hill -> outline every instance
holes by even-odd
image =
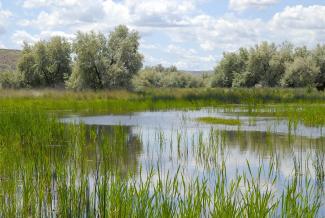
[[[0,49],[0,72],[3,71],[12,71],[16,70],[17,66],[17,63],[20,56],[20,51],[18,50]]]

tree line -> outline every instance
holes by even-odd
[[[78,32],[72,43],[62,37],[53,37],[47,41],[40,41],[32,45],[25,43],[22,52],[18,65],[18,71],[14,73],[9,77],[9,73],[4,73],[1,78],[9,85],[11,81],[13,87],[27,87],[31,88],[52,87],[65,87],[79,90],[84,89],[124,88],[128,88],[134,75],[142,68],[143,57],[139,52],[139,34],[134,31],[130,31],[126,26],[122,25],[115,28],[107,37],[103,33],[90,32],[84,33]]]
[[[324,90],[325,86],[325,45],[319,45],[315,48],[310,50],[305,47],[294,47],[291,43],[287,42],[277,46],[273,43],[262,42],[262,43],[250,48],[241,48],[237,51],[223,54],[223,58],[215,68],[211,81],[211,87],[252,87],[256,86],[269,87],[315,87]]]
[[[31,88],[52,87],[67,88],[80,90],[85,89],[103,89],[126,88],[142,89],[147,88],[185,88],[208,87],[316,87],[323,90],[325,86],[325,45],[319,45],[312,50],[305,47],[295,47],[288,41],[278,46],[273,43],[263,42],[249,48],[241,48],[234,52],[226,52],[216,66],[212,75],[195,75],[179,71],[175,66],[165,67],[161,65],[143,68],[143,55],[139,53],[140,38],[138,32],[129,30],[125,25],[119,25],[108,36],[95,32],[77,33],[75,38],[71,43],[63,37],[56,36],[47,41],[39,41],[33,44],[24,43],[16,72],[0,72],[0,86],[5,87],[17,88],[24,87]]]

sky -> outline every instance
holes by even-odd
[[[165,66],[174,65],[183,70],[211,70],[222,57],[223,53],[234,51],[241,47],[252,46],[263,41],[273,42],[279,44],[285,41],[291,42],[298,46],[305,45],[311,48],[320,43],[325,43],[325,0],[303,0],[299,1],[289,0],[0,0],[0,48],[21,49],[24,41],[31,43],[41,40],[46,40],[53,36],[59,35],[73,40],[77,31],[87,31],[94,30],[107,34],[120,24],[126,25],[131,29],[139,32],[141,39],[140,51],[144,56],[144,66],[160,64]]]

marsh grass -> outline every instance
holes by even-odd
[[[210,124],[217,124],[230,125],[234,125],[236,126],[241,124],[241,121],[237,119],[228,119],[213,117],[202,117],[195,119],[199,122]]]
[[[196,101],[197,95],[183,94],[174,98],[164,97],[165,93],[157,94],[148,99],[148,93],[132,94],[122,91],[114,96],[104,93],[58,93],[50,91],[32,96],[22,92],[12,91],[17,93],[1,93],[0,126],[0,217],[244,217],[317,217],[322,203],[321,197],[324,193],[317,188],[324,186],[324,159],[321,155],[312,160],[318,182],[315,184],[308,173],[301,172],[301,167],[308,164],[299,159],[295,159],[297,167],[282,189],[273,189],[281,182],[278,176],[276,158],[271,157],[268,164],[260,164],[257,171],[253,170],[248,160],[244,171],[236,173],[235,177],[229,177],[224,158],[227,142],[225,133],[212,130],[207,138],[202,134],[191,143],[198,161],[206,164],[204,169],[213,173],[214,177],[198,176],[189,179],[180,166],[176,172],[165,172],[162,167],[158,167],[160,163],[142,166],[135,156],[143,151],[142,138],[128,128],[119,126],[103,128],[59,123],[59,115],[69,112],[90,113],[106,112],[118,113],[142,110],[151,110],[188,107],[192,108],[218,105],[216,95],[211,95],[205,99]],[[302,112],[295,113],[293,109],[287,116],[294,121],[310,123],[310,125],[320,125],[325,121],[316,114],[323,114],[321,105],[300,106]],[[176,139],[178,158],[186,158],[186,152],[182,146],[185,133],[179,131]],[[252,112],[269,108],[269,111],[285,111],[285,106],[259,106],[254,104],[249,106]],[[158,145],[162,150],[173,145],[163,133],[157,133]],[[228,97],[235,94],[220,90],[215,92],[225,93]],[[321,94],[317,94],[317,101],[322,98]],[[230,111],[234,108],[230,106],[226,109]]]

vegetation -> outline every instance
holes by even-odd
[[[212,79],[211,82],[212,87],[252,87],[256,86],[271,87],[277,87],[281,86],[286,87],[316,87],[321,90],[323,90],[325,85],[324,74],[325,46],[318,45],[315,49],[309,50],[305,47],[294,48],[292,44],[286,42],[279,46],[265,42],[264,42],[249,49],[243,48],[239,49],[237,52],[225,53],[223,58],[215,68],[215,74]]]
[[[64,84],[65,79],[69,77],[71,73],[71,50],[70,45],[64,38],[58,37],[53,37],[49,42],[41,41],[33,45],[25,44],[18,65],[19,72],[23,75],[25,85],[28,87],[52,87],[65,85]]]
[[[30,92],[11,91],[9,94],[1,93],[0,128],[0,217],[45,217],[49,216],[70,217],[130,217],[214,217],[223,216],[242,217],[313,217],[322,216],[320,210],[322,203],[324,176],[324,159],[315,157],[310,154],[319,179],[315,182],[307,169],[310,163],[292,156],[292,162],[296,164],[289,178],[281,179],[279,169],[279,158],[276,153],[281,139],[275,135],[276,140],[267,136],[267,148],[276,148],[255,170],[248,159],[245,167],[236,170],[236,175],[228,171],[226,164],[227,145],[235,138],[242,141],[242,147],[250,143],[239,130],[227,140],[226,132],[213,130],[206,136],[197,131],[199,137],[195,138],[188,144],[182,141],[190,133],[181,128],[176,141],[158,130],[153,133],[154,141],[149,141],[147,145],[143,144],[141,136],[133,132],[127,127],[117,126],[113,127],[87,126],[83,124],[62,124],[58,119],[60,113],[67,114],[62,109],[75,109],[80,112],[84,109],[91,109],[96,103],[99,109],[113,110],[120,107],[121,112],[129,102],[129,111],[140,109],[145,110],[162,107],[178,108],[177,101],[186,106],[196,103],[188,99],[178,96],[176,100],[160,97],[157,93],[155,98],[144,98],[140,95],[123,91],[113,93],[103,92],[56,92],[52,91],[35,93]],[[249,113],[272,112],[277,116],[277,112],[294,112],[286,105],[265,105],[252,104],[244,106]],[[188,153],[192,154],[195,162],[204,173],[188,178],[188,173],[182,164],[188,162]],[[162,152],[169,149],[174,154],[172,163],[179,163],[177,171],[165,172]],[[158,152],[158,161],[150,155],[142,166],[135,156],[143,150],[151,149],[161,146],[159,150],[151,150],[147,153]],[[291,108],[303,107],[310,115],[312,110],[324,113],[322,104],[291,104]],[[295,146],[289,136],[286,142],[287,149],[294,152]],[[238,105],[229,106],[225,105],[221,107],[230,112],[235,111]],[[208,106],[214,101],[198,101],[198,104]],[[302,138],[298,137],[299,144],[304,142]],[[294,118],[300,120],[303,116],[298,115]],[[258,145],[255,152],[263,145]],[[319,141],[320,147],[324,141]]]
[[[139,44],[140,38],[138,33],[130,30],[125,26],[119,26],[106,37],[103,33],[90,32],[86,33],[78,32],[72,44],[62,37],[54,37],[47,41],[40,41],[32,45],[25,44],[22,53],[15,52],[11,55],[0,57],[4,67],[0,67],[0,71],[3,75],[0,78],[1,87],[17,88],[64,87],[77,90],[94,89],[108,89],[133,88],[138,91],[150,88],[187,88],[210,87],[232,88],[247,87],[286,87],[293,88],[307,87],[325,90],[325,45],[319,45],[312,50],[305,47],[295,47],[287,41],[279,46],[265,42],[250,48],[241,48],[237,51],[224,53],[223,57],[215,68],[214,74],[197,76],[177,70],[176,66],[166,67],[159,65],[142,69],[143,56],[139,52]],[[15,72],[14,62],[19,56],[18,72]]]
[[[137,32],[130,32],[126,26],[118,26],[107,38],[102,34],[97,34],[93,32],[89,33],[78,33],[73,46],[76,56],[72,75],[67,84],[68,88],[81,89],[91,89],[114,88],[128,88],[132,78],[142,67],[142,55],[138,52],[139,44],[139,36]]]
[[[61,37],[54,37],[49,40],[25,45],[19,56],[18,69],[13,68],[9,57],[5,67],[0,67],[0,217],[323,217],[325,212],[325,159],[323,129],[325,125],[325,93],[315,89],[325,89],[325,46],[320,45],[310,51],[307,47],[294,48],[289,42],[278,46],[264,42],[249,49],[241,48],[236,52],[226,53],[211,77],[194,75],[178,71],[175,66],[166,68],[161,65],[142,69],[143,56],[139,52],[139,34],[123,26],[119,26],[107,36],[97,32],[78,33],[73,43]],[[177,115],[178,125],[170,127],[158,128],[137,126],[90,125],[69,120],[71,116],[111,114],[133,116],[133,112],[177,110],[185,112]],[[196,121],[209,124],[219,124],[227,126],[209,125],[210,129],[187,124],[186,112],[204,108],[205,115],[198,114]],[[239,119],[228,119],[210,116],[210,112],[227,113]],[[313,138],[297,134],[297,130],[301,131],[320,132],[320,137]],[[264,126],[256,132],[252,130],[257,121]],[[280,134],[272,131],[273,127],[284,131]],[[175,120],[165,119],[163,125]],[[268,119],[272,120],[272,126],[266,125]],[[240,130],[247,125],[252,129]],[[244,115],[245,120],[238,118]]]
[[[2,55],[2,49],[0,52],[0,74],[0,86],[8,88],[66,88],[79,90],[90,89],[102,89],[131,88],[131,80],[134,76],[142,67],[143,56],[139,52],[139,35],[136,31],[131,31],[125,26],[117,26],[107,37],[100,33],[91,32],[87,33],[78,32],[72,44],[66,38],[54,36],[48,41],[40,41],[33,44],[25,44],[21,53],[17,52],[7,52]],[[17,70],[14,66],[17,64]]]
[[[23,87],[24,83],[24,79],[22,74],[21,73],[16,71],[12,72],[8,71],[4,71],[0,72],[0,88],[5,89],[9,89],[7,88],[13,89],[17,89]]]
[[[209,124],[219,124],[230,125],[234,125],[236,126],[241,124],[240,120],[236,119],[228,119],[213,117],[199,117],[201,118],[197,118],[197,121]]]
[[[147,67],[136,74],[132,81],[133,87],[137,90],[142,90],[148,88],[194,88],[203,87],[204,83],[203,78],[194,75],[189,73],[179,72],[175,66],[172,66],[168,68],[164,68],[163,66],[159,65],[154,67]]]

